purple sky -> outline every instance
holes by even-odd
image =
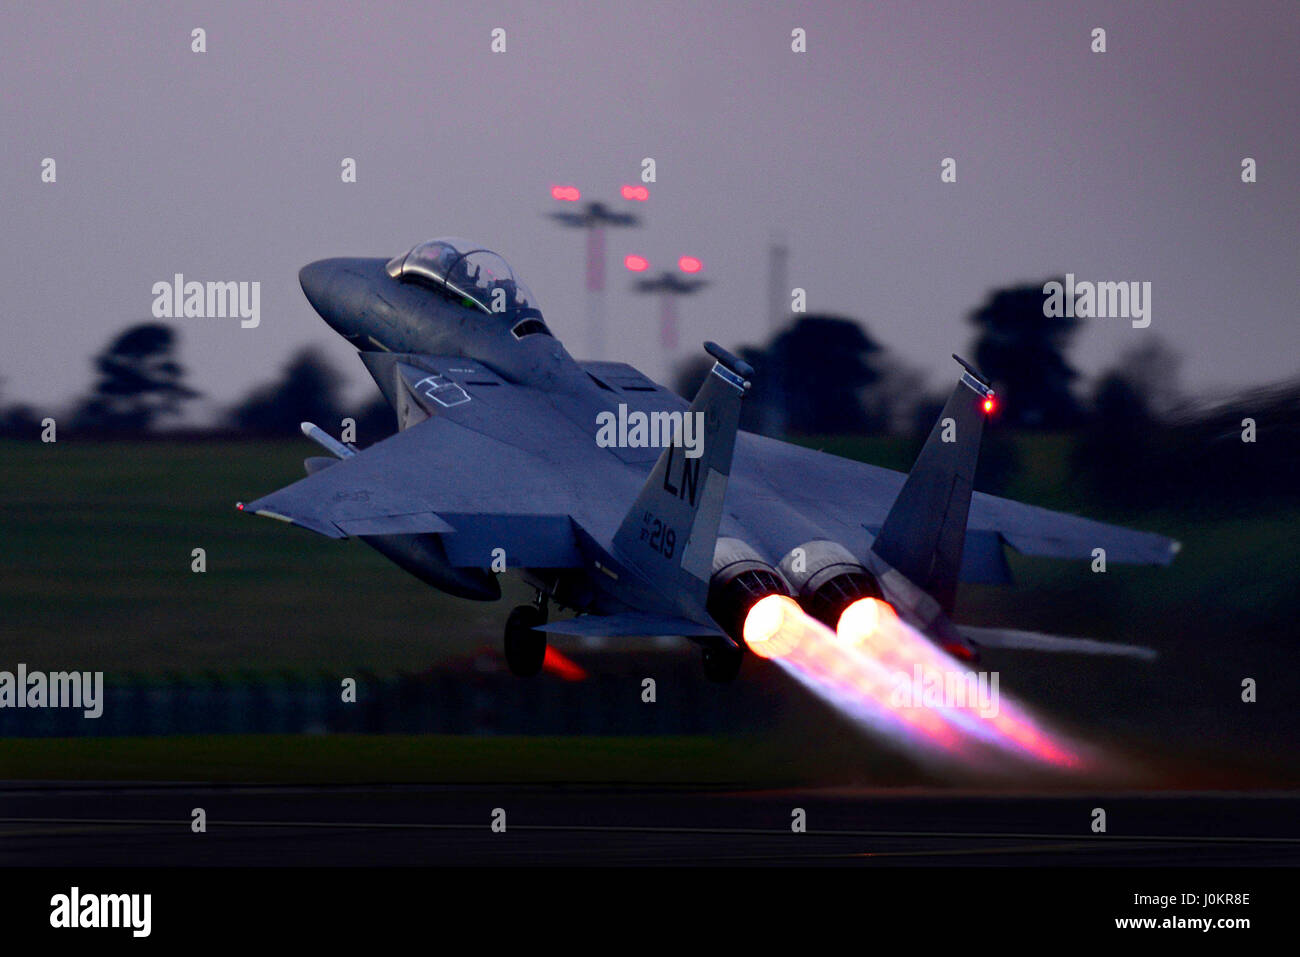
[[[1155,334],[1185,356],[1184,381],[1211,390],[1272,381],[1298,372],[1300,96],[1300,9],[1294,2],[1164,3],[475,4],[313,4],[28,4],[7,12],[0,40],[0,215],[4,273],[0,400],[60,404],[88,388],[90,356],[126,323],[150,318],[151,285],[181,271],[188,279],[261,281],[262,325],[246,331],[233,319],[180,319],[181,351],[193,384],[223,404],[270,377],[299,346],[319,343],[360,388],[370,383],[349,347],[314,316],[296,284],[300,265],[330,255],[392,255],[434,234],[466,235],[503,254],[538,295],[552,329],[583,357],[582,238],[545,220],[551,183],[571,183],[612,200],[648,155],[659,165],[643,229],[610,235],[609,353],[662,378],[654,300],[633,295],[619,261],[630,251],[667,266],[682,252],[700,256],[713,285],[681,307],[684,349],[710,337],[729,345],[765,339],[767,242],[778,231],[791,247],[790,284],[807,288],[810,309],[857,315],[901,359],[944,385],[972,335],[963,318],[994,286],[1073,271],[1080,279],[1152,281],[1153,323],[1143,331],[1117,319],[1085,322],[1072,358],[1089,375]],[[48,155],[58,162],[58,184],[41,184],[39,162]],[[1109,53],[1089,53],[1091,27],[1107,28]],[[1240,183],[1241,157],[1257,158],[1260,182]],[[359,183],[340,183],[342,157],[358,159]],[[958,183],[939,183],[939,161],[957,158]],[[508,53],[489,53],[489,30],[507,29]],[[809,52],[790,53],[790,29],[807,29]],[[192,27],[207,29],[208,53],[190,53]]]

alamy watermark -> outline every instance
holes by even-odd
[[[704,436],[704,412],[629,411],[626,403],[619,403],[617,412],[603,411],[596,415],[597,434],[595,439],[600,448],[645,448],[684,447],[685,458],[696,459],[702,455]]]
[[[14,671],[0,671],[0,708],[81,708],[86,719],[97,719],[103,714],[103,672],[57,671],[53,672],[31,671],[21,662]]]
[[[149,937],[151,932],[152,895],[147,893],[83,893],[79,887],[73,885],[67,894],[57,894],[51,897],[50,926],[57,929],[102,928],[130,929],[134,937]]]
[[[1151,322],[1152,283],[1148,281],[1093,282],[1089,281],[1076,281],[1073,273],[1066,273],[1064,284],[1054,280],[1045,283],[1042,290],[1045,297],[1043,308],[1044,316],[1050,318],[1126,318],[1131,320],[1133,328],[1147,328]]]
[[[161,281],[154,283],[151,290],[153,295],[152,314],[155,318],[240,318],[241,328],[256,328],[260,323],[260,281],[186,281],[182,273],[176,273],[171,282]]]
[[[1000,709],[999,672],[977,672],[965,670],[929,668],[916,663],[911,672],[896,672],[892,681],[890,703],[893,708],[919,708],[976,710],[982,718],[996,717]]]

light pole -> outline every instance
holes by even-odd
[[[667,366],[671,361],[678,344],[678,319],[676,303],[678,297],[695,293],[708,284],[708,280],[697,276],[703,267],[696,257],[683,256],[678,259],[678,268],[684,275],[666,269],[654,277],[638,280],[633,286],[639,293],[651,293],[659,295],[660,340]],[[648,263],[643,257],[629,256],[625,261],[626,267],[638,272],[648,268]]]
[[[605,228],[610,227],[630,227],[638,225],[640,221],[634,214],[613,211],[599,201],[589,201],[583,207],[570,211],[550,212],[549,216],[567,227],[586,230],[586,267],[587,317],[589,358],[599,360],[604,358]],[[581,198],[580,190],[571,186],[556,186],[551,189],[552,198],[565,202],[578,202]]]
[[[768,295],[770,338],[768,349],[770,358],[768,373],[770,400],[765,403],[766,434],[775,437],[784,437],[786,425],[786,386],[784,380],[784,357],[776,355],[776,344],[783,326],[790,316],[790,290],[787,282],[789,250],[782,238],[773,238],[769,251]]]

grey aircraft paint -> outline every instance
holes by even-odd
[[[323,319],[361,351],[361,357],[398,418],[399,434],[337,461],[308,460],[308,477],[247,505],[248,510],[291,522],[330,537],[358,536],[428,583],[461,597],[493,599],[500,595],[492,570],[501,560],[537,588],[542,609],[549,600],[583,614],[537,630],[577,634],[689,636],[709,649],[740,650],[737,630],[718,620],[719,597],[745,592],[714,559],[719,537],[741,551],[744,587],[791,591],[778,568],[794,549],[816,542],[838,543],[861,562],[859,578],[873,579],[902,616],[951,650],[972,658],[974,650],[949,619],[957,581],[1009,582],[1004,545],[1029,555],[1090,560],[1099,547],[1111,562],[1168,564],[1178,545],[1166,538],[971,492],[986,386],[968,365],[910,476],[738,431],[739,410],[752,370],[717,346],[708,347],[717,361],[692,405],[620,362],[578,363],[550,333],[522,284],[494,253],[475,269],[465,265],[484,251],[460,241],[438,240],[395,259],[328,259],[309,264],[299,274],[304,293]],[[703,455],[692,464],[678,447],[602,447],[597,441],[599,415],[617,414],[700,412],[707,424]],[[942,434],[951,418],[956,435]]]

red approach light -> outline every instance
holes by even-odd
[[[983,412],[987,415],[993,414],[996,409],[996,403],[993,395],[988,395],[983,401],[982,406]]]
[[[581,195],[580,190],[574,186],[552,186],[551,191],[552,197],[557,200],[575,202],[581,199]]]
[[[543,663],[543,669],[567,681],[580,681],[587,678],[587,672],[578,664],[548,644],[545,653]]]
[[[646,271],[649,267],[649,263],[646,258],[635,254],[625,256],[624,263],[627,270],[638,272]]]
[[[643,186],[623,185],[621,188],[621,194],[624,199],[636,201],[647,201],[649,197],[648,187]]]
[[[697,258],[690,256],[681,256],[678,261],[678,266],[683,272],[690,273],[696,273],[701,271],[703,267],[701,261]]]

